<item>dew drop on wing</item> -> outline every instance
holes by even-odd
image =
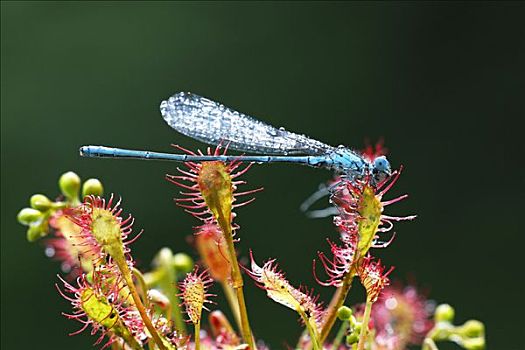
[[[224,105],[194,94],[186,93],[178,93],[168,99],[167,103],[161,103],[161,112],[168,125],[180,133],[206,143],[217,144],[217,140],[229,141],[231,150],[264,154],[280,154],[286,149],[289,154],[314,154],[325,153],[333,148],[331,146],[304,136],[287,131],[283,127],[277,128],[231,109]]]

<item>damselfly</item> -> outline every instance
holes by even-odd
[[[268,163],[280,162],[302,164],[314,167],[320,167],[334,170],[351,180],[370,176],[372,183],[379,183],[391,174],[390,164],[384,156],[377,157],[371,161],[347,147],[342,146],[334,147],[300,134],[293,133],[281,128],[277,128],[203,97],[190,93],[180,92],[160,104],[161,114],[169,126],[182,134],[211,145],[223,144],[234,150],[259,154],[238,156],[216,155],[187,155],[123,149],[101,146],[84,146],[80,148],[80,154],[85,157],[105,157],[167,160],[182,162],[223,161],[242,160],[247,162]]]

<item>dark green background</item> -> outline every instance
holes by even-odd
[[[384,136],[393,166],[405,165],[405,172],[389,197],[408,192],[411,198],[386,210],[390,214],[419,214],[417,222],[396,224],[397,238],[389,248],[375,252],[386,264],[397,266],[393,276],[401,280],[413,276],[439,302],[448,302],[456,306],[458,323],[472,317],[485,321],[490,349],[518,349],[523,325],[523,238],[522,219],[524,177],[522,135],[519,122],[524,116],[524,3],[477,4],[427,3],[171,3],[167,2],[71,3],[2,2],[1,25],[2,207],[1,236],[2,348],[33,349],[89,348],[94,339],[87,335],[67,337],[78,325],[59,315],[70,307],[54,290],[58,265],[44,257],[42,246],[25,241],[25,230],[14,218],[33,192],[57,195],[56,178],[66,170],[76,170],[83,178],[100,177],[108,191],[122,195],[124,207],[136,216],[136,227],[146,231],[133,247],[136,260],[145,268],[158,248],[169,245],[176,251],[191,251],[185,240],[197,222],[171,203],[177,189],[163,179],[165,173],[175,173],[176,163],[81,159],[76,149],[85,143],[169,151],[171,142],[194,148],[203,146],[171,130],[159,115],[158,102],[183,89],[204,95],[279,126],[305,133],[326,142],[361,147],[366,137],[375,140]],[[330,220],[308,220],[297,210],[300,202],[331,176],[327,171],[287,165],[256,166],[245,177],[252,187],[265,186],[255,203],[238,211],[242,256],[252,247],[258,260],[276,256],[293,284],[314,285],[310,263],[317,250],[327,250],[325,237],[336,237]],[[246,291],[253,328],[276,349],[294,341],[299,332],[295,313],[266,299],[265,294],[248,281]],[[363,292],[357,286],[348,301],[359,302]],[[317,286],[326,301],[331,290]]]

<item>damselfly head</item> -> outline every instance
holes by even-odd
[[[371,165],[371,175],[374,183],[377,184],[381,182],[391,175],[391,167],[389,162],[385,156],[377,156],[373,161]]]

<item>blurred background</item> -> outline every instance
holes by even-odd
[[[327,143],[362,148],[366,138],[374,143],[383,136],[393,167],[404,165],[405,171],[388,197],[409,193],[409,199],[386,209],[390,215],[418,214],[416,222],[396,224],[397,238],[388,249],[374,251],[387,265],[395,265],[394,279],[415,281],[435,300],[455,305],[458,324],[472,317],[486,322],[489,349],[520,349],[518,338],[523,326],[521,302],[523,295],[523,229],[518,227],[523,207],[524,166],[521,122],[524,116],[524,3],[314,3],[277,3],[63,2],[57,3],[1,2],[1,207],[1,348],[29,349],[36,340],[40,349],[90,348],[95,339],[87,334],[68,337],[79,326],[59,314],[71,308],[53,289],[59,265],[45,258],[42,245],[27,243],[25,228],[17,223],[16,214],[34,193],[41,192],[53,198],[58,194],[57,179],[61,173],[72,169],[84,179],[95,176],[103,181],[107,193],[122,195],[124,208],[136,217],[136,227],[146,231],[132,249],[141,269],[147,269],[154,254],[163,246],[195,255],[187,240],[197,222],[172,202],[179,189],[164,180],[165,173],[175,173],[176,163],[79,158],[79,145],[99,144],[170,152],[172,142],[194,149],[205,146],[171,130],[159,115],[159,102],[179,91],[193,91],[278,126],[304,133]],[[250,187],[265,186],[253,204],[238,210],[239,250],[244,257],[251,247],[257,260],[276,257],[292,284],[313,286],[327,301],[333,290],[315,285],[310,264],[318,250],[328,250],[325,237],[337,237],[330,219],[307,220],[298,205],[332,175],[328,171],[289,165],[259,165],[245,175]],[[300,331],[295,313],[267,299],[264,292],[247,280],[246,295],[255,334],[277,349],[294,343]],[[362,290],[356,283],[347,304],[362,302]]]

